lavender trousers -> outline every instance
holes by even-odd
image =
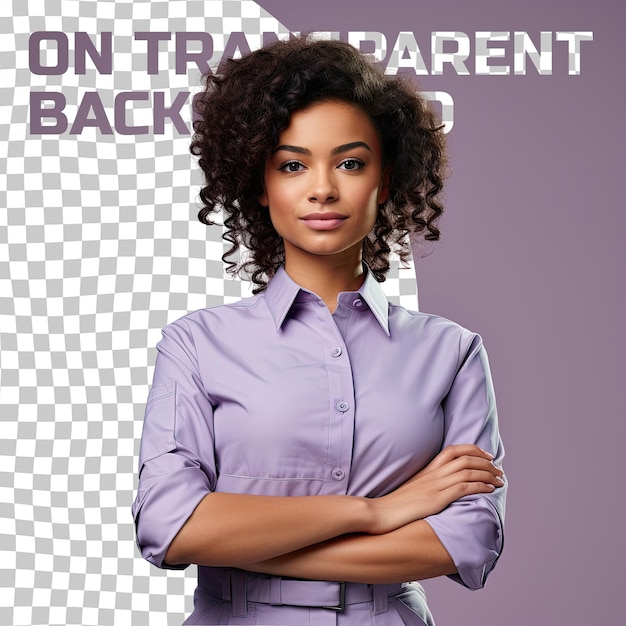
[[[230,568],[216,568],[198,567],[199,583],[194,596],[195,610],[183,624],[210,626],[226,624],[234,625],[281,626],[435,626],[427,605],[422,586],[417,582],[380,585],[297,580],[252,573]]]

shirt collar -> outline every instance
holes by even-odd
[[[295,301],[320,301],[319,296],[301,287],[290,278],[282,265],[269,283],[265,291],[265,298],[277,330],[280,330]],[[358,292],[367,305],[385,333],[389,336],[388,301],[381,287],[372,274],[368,267],[364,263],[365,277],[364,281]]]

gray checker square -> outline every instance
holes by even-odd
[[[260,45],[263,30],[288,35],[288,31],[252,0],[155,0],[52,0],[40,3],[6,0],[0,3],[0,415],[2,430],[0,455],[0,625],[178,625],[191,610],[196,570],[160,571],[143,560],[136,549],[130,508],[136,486],[136,463],[144,409],[161,327],[192,310],[236,300],[249,293],[247,282],[225,279],[220,258],[225,249],[219,227],[207,228],[196,220],[200,175],[188,151],[189,139],[166,120],[164,134],[124,135],[88,127],[78,134],[30,134],[30,92],[60,90],[67,99],[65,113],[71,121],[85,92],[96,90],[111,121],[115,94],[123,90],[164,91],[167,95],[200,89],[198,70],[191,64],[186,75],[175,74],[173,40],[161,44],[158,75],[146,74],[145,42],[133,41],[134,31],[207,31],[214,37],[216,66],[230,31],[245,31],[252,48]],[[73,34],[84,30],[98,43],[101,32],[113,31],[113,75],[100,75],[89,58],[84,75],[75,75],[72,63],[63,75],[36,76],[29,69],[28,44],[32,31],[64,31],[73,50]],[[394,301],[417,308],[413,268],[402,269],[395,264],[385,288]],[[136,102],[127,122],[151,126],[151,103]],[[56,45],[48,43],[43,57],[53,64]],[[189,127],[192,114],[188,105],[180,112]]]

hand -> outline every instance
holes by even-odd
[[[374,523],[370,534],[381,534],[386,533],[412,522],[440,512],[453,502],[464,496],[481,493],[489,493],[504,484],[502,478],[503,472],[493,464],[491,455],[475,445],[463,444],[446,447],[424,468],[391,493],[379,498],[370,500],[374,513]]]

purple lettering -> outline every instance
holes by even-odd
[[[30,123],[29,134],[61,134],[66,131],[68,124],[67,116],[62,112],[66,104],[66,99],[62,92],[30,92]],[[43,125],[43,118],[55,118],[56,124]],[[54,101],[54,108],[46,108],[42,106],[44,101]]]
[[[145,91],[135,92],[121,92],[115,97],[114,110],[115,130],[122,135],[141,135],[148,134],[149,130],[148,126],[137,126],[127,125],[126,120],[126,110],[125,106],[127,102],[132,100],[139,101],[146,101],[150,99],[150,93]]]
[[[194,61],[199,70],[203,74],[210,73],[209,61],[213,54],[213,40],[210,34],[205,32],[177,32],[175,35],[176,49],[176,74],[185,74],[187,70],[187,62]],[[198,52],[191,52],[187,50],[187,41],[199,41],[202,49]]]
[[[229,58],[236,58],[236,53],[238,52],[242,55],[250,54],[251,50],[244,32],[236,31],[231,33],[227,41],[222,58],[223,60]]]
[[[159,41],[167,41],[171,39],[171,32],[134,32],[135,40],[143,40],[147,41],[147,73],[151,75],[159,73],[159,64],[158,60],[159,52]]]
[[[186,135],[190,134],[189,129],[180,115],[180,110],[187,100],[191,92],[179,92],[172,103],[171,107],[166,108],[164,102],[164,92],[156,92],[154,94],[153,112],[154,128],[154,134],[164,134],[165,117],[169,117],[172,121],[179,134]]]
[[[70,134],[80,134],[85,127],[98,127],[103,134],[114,134],[107,117],[103,105],[97,92],[92,92],[86,92],[79,106],[75,120],[70,130]],[[88,117],[92,110],[95,117]]]
[[[86,74],[86,55],[88,54],[100,74],[112,74],[112,32],[105,31],[100,34],[101,50],[99,53],[87,32],[75,32],[75,74]]]
[[[29,38],[29,69],[33,74],[42,75],[62,75],[67,71],[68,67],[69,49],[67,37],[65,33],[57,31],[38,31],[31,34]],[[57,61],[55,66],[41,65],[41,44],[43,40],[55,41],[57,45]]]

